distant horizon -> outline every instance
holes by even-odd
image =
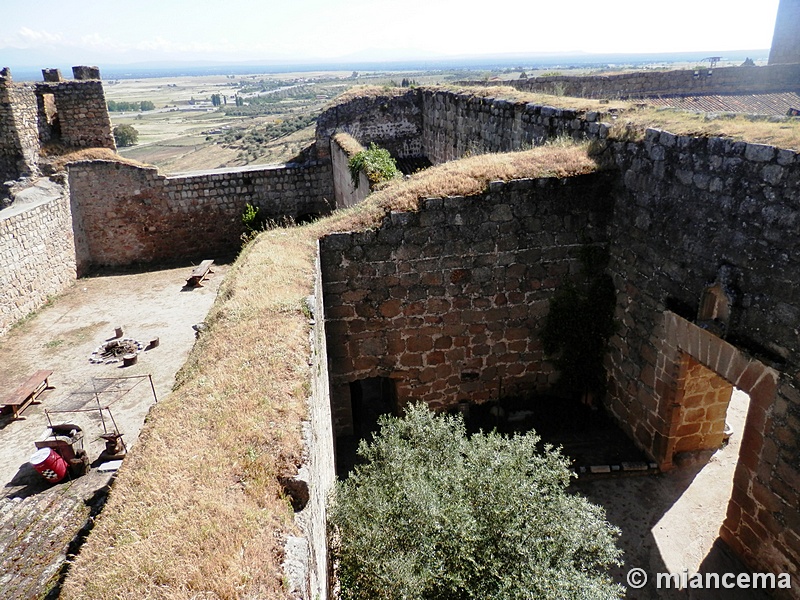
[[[562,0],[556,5],[538,0],[511,0],[482,10],[444,0],[407,0],[401,5],[384,0],[227,0],[223,3],[210,0],[141,0],[129,5],[97,0],[41,0],[35,4],[17,1],[4,8],[0,28],[0,66],[22,69],[71,65],[126,66],[152,62],[222,64],[304,65],[441,62],[447,64],[470,57],[515,56],[648,55],[670,53],[714,53],[722,56],[741,48],[770,48],[780,0],[671,0],[666,5],[635,0]]]
[[[698,62],[713,56],[721,57],[723,62],[741,62],[748,58],[758,61],[767,61],[769,48],[721,51],[709,50],[651,53],[600,53],[578,52],[480,54],[456,56],[423,56],[378,60],[352,59],[311,59],[288,61],[276,59],[268,60],[215,61],[211,60],[156,60],[125,63],[92,64],[100,69],[102,79],[119,79],[153,77],[187,76],[328,71],[363,71],[367,72],[396,71],[474,70],[479,71],[502,69],[520,66],[527,69],[560,68],[605,68],[616,66],[639,66],[662,63]],[[41,81],[41,70],[47,68],[59,68],[65,78],[72,78],[71,68],[83,63],[68,64],[61,61],[57,64],[0,64],[0,68],[8,66],[15,81]]]

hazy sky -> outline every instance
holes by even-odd
[[[473,55],[494,53],[587,52],[627,52],[716,51],[769,48],[779,0],[510,0],[477,2],[442,0],[297,0],[197,0],[193,2],[170,0],[36,0],[4,0],[0,21],[0,64],[42,65],[41,60],[75,64],[112,64],[158,60],[232,60],[334,58],[359,53],[359,58],[385,58],[385,54]]]

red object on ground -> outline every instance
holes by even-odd
[[[51,448],[42,448],[31,456],[30,462],[34,469],[49,481],[53,483],[57,483],[63,479],[67,472],[67,463],[56,451]]]

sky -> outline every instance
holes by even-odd
[[[514,53],[643,53],[764,49],[771,45],[778,0],[507,0],[499,1],[407,0],[260,0],[134,0],[122,3],[117,0],[3,0],[0,10],[0,66],[57,66],[63,64],[109,65],[157,61],[207,61],[232,62],[266,60],[388,60],[398,58],[436,58]]]

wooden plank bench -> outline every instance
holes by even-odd
[[[13,392],[10,396],[6,398],[2,405],[3,408],[10,407],[13,414],[13,419],[18,419],[20,414],[32,403],[36,401],[37,398],[44,390],[53,388],[49,384],[48,380],[53,371],[49,370],[37,370],[29,379]]]
[[[196,267],[195,267],[187,281],[187,287],[196,287],[201,286],[202,281],[212,272],[211,267],[214,261],[210,259],[204,260]]]

